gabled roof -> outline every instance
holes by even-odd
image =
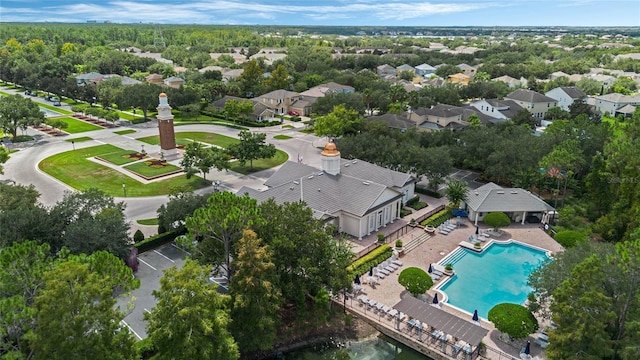
[[[505,75],[491,79],[491,81],[501,81],[508,84],[510,83],[513,84],[519,84],[521,81],[512,77],[507,75]]]
[[[577,87],[573,86],[570,86],[566,87],[561,87],[557,88],[559,89],[572,99],[574,99],[574,100],[586,97],[586,95],[582,90]]]
[[[327,174],[320,170],[304,164],[288,161],[265,183],[270,189],[259,191],[243,186],[237,193],[242,194],[246,193],[261,202],[272,198],[278,203],[305,201],[313,210],[325,213],[334,213],[338,211],[343,211],[359,216],[365,215],[385,191],[393,191],[399,199],[403,194],[391,187],[401,187],[415,180],[410,175],[387,169],[359,160],[342,160],[340,173],[336,175]]]
[[[421,110],[421,114],[435,116],[445,118],[454,117],[458,117],[460,114],[460,112],[452,110],[457,107],[453,106],[444,104],[437,104],[430,108]]]
[[[637,107],[630,104],[628,104],[616,110],[616,113],[619,113],[631,115],[635,112],[636,108]]]
[[[392,66],[388,64],[378,65],[377,68],[379,70],[394,70],[396,69]]]
[[[436,68],[428,64],[424,63],[422,64],[415,67],[415,68],[419,70],[428,71],[435,71],[436,69]]]
[[[287,98],[296,97],[300,96],[300,94],[295,92],[290,91],[281,89],[280,89],[262,95],[260,96],[261,98],[274,99],[282,99]]]
[[[173,76],[170,77],[165,79],[164,81],[165,83],[174,82],[184,82],[185,80],[179,77]]]
[[[402,71],[414,71],[415,69],[415,68],[407,64],[404,64],[397,67],[397,70]]]
[[[537,212],[550,211],[555,209],[542,200],[525,189],[519,188],[504,188],[494,183],[490,182],[468,193],[467,198],[465,202],[470,209],[476,212],[513,212],[518,211]]]
[[[87,80],[89,81],[97,78],[101,76],[102,76],[102,74],[95,72],[89,72],[91,73],[79,74],[75,77],[75,78],[79,80]]]
[[[415,127],[415,123],[403,116],[398,114],[387,113],[382,115],[372,116],[365,119],[365,121],[370,122],[381,121],[386,123],[388,127],[396,129],[404,130]]]
[[[555,102],[556,100],[547,96],[531,90],[525,89],[518,89],[505,96],[505,99],[508,99],[517,101],[521,101],[529,103]]]

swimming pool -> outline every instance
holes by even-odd
[[[520,304],[524,304],[531,289],[527,284],[528,277],[533,270],[549,259],[545,251],[530,247],[517,242],[511,242],[506,244],[493,242],[481,254],[469,249],[460,248],[441,261],[441,265],[452,263],[456,274],[450,279],[437,288],[446,293],[448,298],[447,303],[470,313],[477,309],[480,317],[487,318],[489,310],[497,304],[506,302]]]

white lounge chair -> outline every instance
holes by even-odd
[[[367,305],[369,300],[368,299],[366,296],[363,296],[359,297],[359,298],[361,306],[366,305]]]
[[[388,315],[389,315],[391,319],[392,318],[396,317],[398,314],[398,310],[392,308],[392,309],[389,310]]]
[[[381,264],[379,267],[378,265],[378,272],[384,274],[385,276],[389,276],[390,274],[390,272],[385,269]]]
[[[387,266],[393,268],[395,270],[396,270],[400,267],[399,266],[393,263],[390,257],[387,261]]]
[[[544,349],[545,348],[547,347],[549,343],[541,339],[535,339],[534,342]]]

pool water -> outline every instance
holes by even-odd
[[[532,271],[549,259],[545,252],[516,242],[506,244],[493,243],[481,253],[467,249],[461,248],[442,261],[442,265],[452,263],[456,274],[449,280],[438,288],[447,294],[449,304],[471,313],[477,309],[480,317],[487,318],[489,310],[494,306],[501,303],[509,303],[524,304],[532,289],[527,284],[528,278]]]

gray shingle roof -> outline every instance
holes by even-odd
[[[238,194],[247,193],[260,202],[273,198],[277,203],[304,201],[313,209],[322,213],[332,214],[341,211],[347,212],[361,217],[371,210],[371,206],[386,192],[392,192],[395,198],[399,198],[404,195],[394,188],[398,188],[415,181],[411,175],[391,170],[360,160],[343,160],[341,162],[341,173],[337,175],[327,174],[320,170],[307,165],[288,161],[264,184],[270,188],[263,191],[259,191],[246,187],[239,189]]]
[[[397,114],[387,113],[382,115],[372,116],[365,119],[365,121],[369,122],[382,121],[386,123],[388,127],[396,129],[407,129],[415,127],[415,123],[403,116]]]
[[[561,87],[562,90],[571,98],[575,100],[575,99],[579,99],[585,97],[586,97],[586,95],[582,90],[577,87],[573,86],[569,86],[571,87]]]
[[[517,188],[503,188],[496,184],[492,183],[488,183],[469,193],[466,200],[466,203],[470,209],[476,212],[511,212],[518,211],[537,212],[554,210],[554,208],[542,200],[525,189]]]
[[[531,103],[555,102],[556,100],[547,96],[531,90],[525,89],[518,89],[505,96],[505,99],[509,99]]]

